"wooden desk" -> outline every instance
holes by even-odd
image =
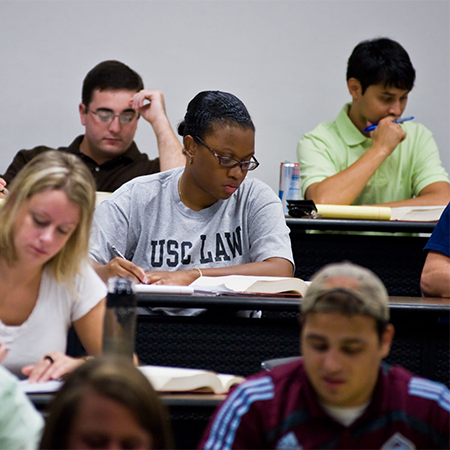
[[[327,263],[347,260],[368,268],[375,272],[384,283],[390,295],[397,296],[420,296],[420,277],[426,255],[422,250],[428,241],[428,236],[401,236],[397,233],[432,233],[436,223],[424,222],[401,222],[357,220],[309,219],[287,218],[286,222],[291,231],[290,235],[296,268],[295,276],[306,280],[310,279],[313,274]],[[348,232],[362,232],[386,232],[390,235],[374,235],[348,234]],[[332,231],[335,233],[310,234],[307,230]]]

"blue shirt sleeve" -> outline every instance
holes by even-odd
[[[449,257],[450,257],[450,202],[443,212],[438,223],[423,250],[433,250],[441,253]]]

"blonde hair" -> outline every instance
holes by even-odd
[[[17,254],[14,245],[14,225],[20,210],[26,201],[38,193],[53,190],[64,191],[69,201],[80,207],[80,221],[64,247],[45,265],[50,269],[56,281],[72,284],[76,276],[79,272],[81,263],[88,258],[89,237],[95,203],[95,193],[96,189],[94,179],[85,164],[77,156],[59,151],[50,150],[35,157],[21,170],[9,186],[9,192],[0,211],[0,255],[10,266],[17,260]]]

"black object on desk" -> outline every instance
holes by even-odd
[[[426,255],[423,249],[427,242],[429,236],[402,236],[397,233],[431,233],[436,225],[432,222],[410,222],[359,220],[315,219],[301,219],[287,218],[286,222],[291,231],[290,236],[296,269],[295,276],[308,281],[315,272],[328,263],[346,260],[361,265],[370,269],[380,277],[391,296],[420,296],[420,277]],[[378,232],[391,233],[388,235],[347,234],[351,232]],[[335,233],[312,234],[307,230],[332,231]]]

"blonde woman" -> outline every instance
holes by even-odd
[[[102,326],[105,306],[106,287],[92,269],[88,261],[88,242],[95,201],[95,186],[91,173],[77,156],[55,151],[50,151],[36,157],[25,166],[11,184],[8,194],[0,211],[0,340],[3,350],[3,365],[22,378],[28,376],[31,383],[60,377],[84,362],[65,355],[68,328],[73,325],[80,340],[88,353],[93,355],[101,353]]]

